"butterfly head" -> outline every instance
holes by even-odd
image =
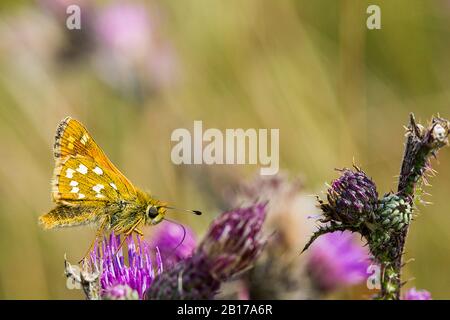
[[[155,202],[151,201],[148,205],[145,212],[146,224],[156,225],[157,224],[164,220],[166,213],[168,209],[187,212],[192,213],[196,215],[201,215],[201,211],[195,210],[180,209],[168,206],[166,203],[157,201]]]
[[[147,224],[155,225],[159,223],[163,220],[167,210],[166,206],[159,204],[151,203],[147,206],[146,211],[146,220]]]

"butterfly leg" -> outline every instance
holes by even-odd
[[[83,258],[77,263],[81,264],[89,254],[92,249],[93,249],[95,244],[97,241],[102,235],[103,234],[107,224],[108,220],[109,219],[105,219],[102,223],[98,230],[97,229],[96,234],[87,251],[84,255]]]
[[[136,232],[136,237],[137,241],[143,241],[143,237],[144,235],[142,231],[140,229],[136,228],[134,231],[135,234]]]
[[[142,219],[141,219],[137,221],[129,230],[124,233],[124,237],[120,245],[117,249],[115,253],[116,254],[119,252],[122,247],[128,236],[134,232],[136,232],[139,234],[143,235],[143,233],[139,230],[137,228],[142,221]]]

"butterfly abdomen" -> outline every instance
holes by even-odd
[[[56,207],[49,212],[39,217],[39,221],[42,226],[46,229],[50,229],[58,227],[66,227],[82,225],[94,222],[97,218],[93,211],[88,208],[66,206],[62,205]]]

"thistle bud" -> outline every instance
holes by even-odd
[[[328,204],[320,200],[320,206],[326,217],[329,220],[340,222],[346,225],[357,225],[365,220],[370,213],[374,212],[377,206],[378,198],[378,194],[374,182],[360,169],[355,166],[355,171],[348,169],[343,169],[340,177],[332,182],[331,186],[328,190],[327,194]]]
[[[392,229],[395,231],[399,231],[401,230],[410,223],[412,216],[412,207],[410,202],[402,198],[395,194],[387,194],[384,198],[380,200],[378,209],[376,214],[376,218],[377,222],[381,225],[383,229]]]

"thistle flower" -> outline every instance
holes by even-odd
[[[119,236],[111,234],[108,240],[107,237],[91,251],[89,263],[91,270],[101,270],[100,283],[101,289],[100,296],[108,298],[113,298],[118,296],[129,297],[136,296],[132,291],[136,291],[138,299],[142,299],[147,289],[151,286],[155,276],[155,269],[152,262],[150,246],[138,238],[136,245],[131,235],[126,239],[128,263],[125,263],[125,258],[122,252],[124,250],[118,250],[121,241]],[[156,269],[157,274],[161,274],[163,270],[161,257],[158,248],[156,248]],[[127,286],[131,291],[126,289]]]
[[[357,243],[353,234],[349,232],[335,232],[324,235],[317,240],[312,246],[309,254],[307,268],[309,273],[314,280],[314,283],[323,294],[329,292],[343,286],[350,285],[354,285],[365,281],[367,277],[367,269],[370,264],[370,259],[368,250],[360,244]]]
[[[266,204],[258,204],[245,208],[240,208],[224,213],[213,221],[206,236],[199,246],[197,252],[207,256],[212,263],[211,273],[217,278],[221,279],[225,279],[236,273],[240,272],[247,268],[256,258],[264,247],[265,241],[262,236],[261,231],[266,215]]]
[[[432,300],[431,293],[425,290],[416,290],[416,288],[411,288],[405,293],[402,300]]]
[[[156,229],[149,242],[150,247],[158,247],[164,259],[164,263],[165,269],[174,265],[178,262],[191,256],[196,246],[196,237],[194,233],[190,228],[171,223],[166,223],[162,225],[155,226]]]
[[[346,225],[357,225],[364,221],[370,213],[374,212],[377,206],[378,194],[374,182],[360,169],[355,166],[355,171],[348,169],[343,169],[339,178],[333,181],[327,193],[328,204],[319,200],[321,208],[327,220],[339,222]]]
[[[106,300],[138,300],[139,296],[136,290],[133,290],[130,286],[126,285],[122,285],[121,284],[113,286],[106,288],[103,294],[103,299]]]
[[[256,204],[250,207],[236,209],[223,214],[214,220],[202,242],[191,257],[181,262],[172,269],[158,276],[153,284],[147,292],[147,299],[212,299],[220,288],[221,282],[225,281],[234,275],[245,270],[251,266],[261,252],[265,242],[261,233],[261,229],[266,215],[266,204]]]

